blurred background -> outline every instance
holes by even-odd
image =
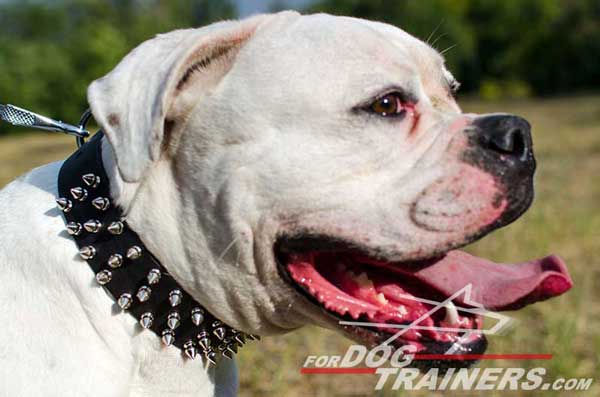
[[[481,366],[547,367],[549,377],[599,377],[600,351],[600,221],[600,0],[395,0],[255,0],[138,0],[22,1],[0,0],[0,103],[10,103],[74,123],[86,106],[86,85],[111,70],[120,59],[136,45],[160,32],[203,25],[214,21],[285,9],[355,16],[391,23],[430,43],[444,54],[451,69],[462,85],[458,100],[466,112],[511,112],[525,116],[532,124],[538,165],[536,202],[523,218],[474,245],[470,250],[498,261],[515,262],[558,252],[569,264],[576,287],[564,296],[511,314],[518,323],[508,335],[491,337],[489,353],[553,353],[553,360],[540,362],[485,361]],[[307,354],[343,354],[350,342],[334,333],[309,326],[298,332],[253,343],[240,354],[241,394],[245,396],[264,395],[372,395],[376,378],[369,375],[299,375],[299,370]],[[32,167],[63,158],[74,150],[74,140],[61,135],[17,129],[0,122],[0,187]],[[595,382],[592,390],[576,395],[600,396],[600,388]],[[404,395],[385,389],[376,395]],[[573,395],[568,392],[543,392],[543,395]],[[409,395],[436,395],[429,392]]]

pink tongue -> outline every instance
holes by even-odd
[[[425,282],[449,296],[471,283],[471,301],[478,303],[491,310],[515,310],[534,302],[544,300],[562,294],[571,288],[573,284],[563,261],[557,256],[553,255],[540,259],[513,265],[499,264],[459,251],[450,251],[444,258],[434,264],[411,273],[417,278]],[[461,294],[456,301],[466,304],[463,300],[465,294]]]

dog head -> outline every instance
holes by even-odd
[[[454,250],[517,218],[532,203],[535,166],[529,124],[520,117],[504,114],[480,115],[462,113],[453,96],[458,84],[434,49],[394,26],[352,18],[284,12],[160,35],[136,48],[110,74],[90,85],[89,97],[93,112],[109,139],[114,195],[145,243],[188,292],[226,323],[248,332],[266,334],[288,331],[310,322],[337,329],[370,344],[377,344],[398,330],[384,327],[339,326],[340,319],[386,324],[408,324],[421,317],[420,326],[454,328],[458,331],[410,330],[395,340],[395,345],[412,344],[422,351],[437,352],[457,341],[462,331],[480,329],[482,320],[475,314],[457,312],[452,303],[432,314],[431,304],[411,297],[441,302],[468,284],[472,287],[471,302],[459,295],[453,301],[466,306],[479,303],[491,309],[512,309],[562,293],[572,285],[562,262],[555,256],[514,266],[501,266]],[[486,347],[482,334],[475,333],[463,343],[466,350],[480,352]]]

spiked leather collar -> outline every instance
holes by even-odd
[[[101,159],[101,139],[103,135],[100,131],[65,161],[60,170],[58,178],[58,190],[60,197],[57,202],[65,217],[67,231],[78,244],[80,256],[87,261],[95,275],[96,282],[106,290],[120,308],[136,318],[142,328],[150,330],[160,337],[164,345],[175,346],[183,351],[188,358],[193,359],[201,354],[209,362],[213,364],[220,354],[230,359],[247,338],[256,340],[257,336],[243,333],[224,324],[213,316],[187,293],[147,249],[135,231],[131,230],[120,208],[113,204],[110,197],[110,185]]]

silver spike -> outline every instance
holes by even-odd
[[[245,344],[245,340],[243,335],[239,333],[236,333],[234,336],[235,341],[241,346],[243,346]]]
[[[110,203],[109,199],[102,197],[98,197],[93,200],[92,201],[92,205],[97,209],[102,211],[106,211],[109,207]]]
[[[146,329],[150,328],[153,324],[154,318],[153,314],[150,312],[146,312],[141,315],[139,322],[142,327]]]
[[[179,327],[180,323],[180,316],[178,312],[172,312],[168,314],[167,322],[167,326],[172,330],[174,330]]]
[[[246,334],[249,339],[254,340],[260,340],[260,336],[255,334]]]
[[[82,225],[79,223],[71,221],[72,222],[67,223],[66,227],[69,235],[74,235],[76,236],[81,234],[82,230]]]
[[[189,340],[190,341],[185,342],[183,346],[185,354],[187,355],[187,357],[193,360],[197,357],[198,352],[195,346],[193,341]]]
[[[133,301],[132,295],[129,293],[124,293],[119,296],[117,303],[122,310],[127,310],[131,305]]]
[[[153,285],[157,284],[160,280],[161,276],[162,275],[160,270],[156,268],[154,268],[149,271],[147,275],[148,284]]]
[[[127,252],[126,254],[127,258],[131,260],[135,260],[141,257],[142,253],[142,249],[139,246],[135,245],[131,247],[130,247]]]
[[[176,289],[177,290],[172,290],[169,294],[169,301],[171,306],[174,307],[178,306],[181,303],[182,299],[182,293],[180,290]]]
[[[124,226],[124,224],[120,221],[113,221],[107,228],[108,232],[114,235],[119,235],[123,232]]]
[[[226,350],[232,353],[232,354],[236,354],[238,349],[238,348],[237,344],[233,343],[228,343]]]
[[[91,233],[96,233],[101,229],[102,225],[100,221],[93,219],[86,221],[83,226],[85,230]]]
[[[96,274],[96,281],[101,285],[105,285],[110,282],[112,278],[112,274],[110,270],[102,270]]]
[[[110,267],[113,268],[117,268],[121,266],[123,262],[123,258],[121,254],[114,254],[110,256],[107,262]]]
[[[80,249],[79,253],[81,257],[85,260],[89,260],[93,258],[94,257],[96,253],[96,249],[92,246],[85,246]]]
[[[211,349],[207,349],[204,351],[204,355],[206,359],[209,363],[214,364],[216,363],[216,353]]]
[[[70,191],[71,194],[74,199],[79,201],[83,201],[87,198],[88,194],[87,190],[81,187],[74,187],[76,188],[71,188]]]
[[[151,291],[150,287],[146,286],[141,286],[143,287],[140,287],[136,295],[139,301],[141,302],[145,302],[149,300],[150,299]]]
[[[191,319],[193,323],[197,326],[201,324],[204,319],[204,312],[200,307],[196,307],[191,310]]]
[[[62,211],[66,213],[70,211],[72,208],[72,204],[71,200],[68,199],[63,197],[59,197],[61,198],[56,199],[57,207]]]
[[[210,341],[209,334],[204,330],[197,334],[197,336],[198,342],[201,347],[203,350],[207,350],[210,346]]]
[[[87,173],[89,174],[85,174],[81,177],[86,185],[93,188],[97,187],[100,183],[100,177],[92,173]]]
[[[166,329],[162,331],[161,338],[164,345],[169,346],[173,344],[175,340],[175,336],[174,332],[170,329]]]
[[[228,359],[231,359],[233,357],[233,353],[227,350],[223,350],[221,353],[222,355]]]
[[[225,328],[220,326],[213,330],[213,334],[220,340],[223,340],[225,336],[226,332]]]

